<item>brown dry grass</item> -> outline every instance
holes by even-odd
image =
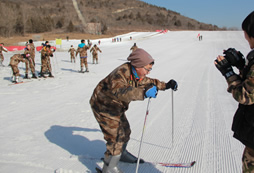
[[[54,40],[58,38],[65,39],[68,35],[69,39],[86,39],[84,40],[90,39],[107,38],[115,36],[113,34],[103,35],[96,35],[80,33],[40,33],[38,34],[25,34],[24,36],[20,36],[6,37],[0,37],[0,43],[4,43],[5,46],[11,46],[18,45],[19,42],[25,42],[31,39],[38,41]],[[37,37],[41,38],[38,40],[34,39]]]

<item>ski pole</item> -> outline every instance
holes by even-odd
[[[174,144],[174,103],[173,90],[172,91],[172,147]]]
[[[149,114],[149,110],[150,100],[152,98],[149,98],[147,106],[145,118],[142,132],[140,144],[138,155],[138,159],[136,169],[136,173],[138,173],[138,171],[140,159],[141,148],[143,143],[143,137],[145,129],[145,126],[148,114]]]

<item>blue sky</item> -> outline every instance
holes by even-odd
[[[216,25],[220,27],[225,27],[229,28],[234,27],[241,29],[241,24],[245,17],[254,10],[254,0],[197,0],[140,0],[147,3],[165,8],[179,13],[184,16],[191,18],[204,23]]]

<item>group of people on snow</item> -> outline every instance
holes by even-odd
[[[20,62],[26,63],[25,64],[26,67],[24,79],[29,79],[28,73],[30,68],[32,74],[32,78],[37,79],[37,76],[35,72],[35,47],[32,39],[31,39],[26,43],[26,47],[23,54],[14,54],[10,59],[10,61],[9,65],[11,66],[13,74],[12,79],[12,80],[14,83],[18,83],[19,81],[19,77],[20,75],[18,66]],[[55,50],[51,50],[51,46],[49,45],[48,41],[46,41],[41,50],[41,70],[39,74],[39,77],[46,77],[45,74],[48,74],[48,77],[54,77],[52,74],[52,70],[50,61],[50,57],[53,57],[53,51]]]
[[[11,68],[13,73],[12,80],[14,83],[18,83],[20,81],[19,79],[20,75],[18,66],[20,62],[26,63],[25,64],[25,68],[26,66],[25,73],[23,79],[29,79],[29,78],[28,74],[30,69],[32,74],[31,78],[37,79],[38,78],[35,71],[35,47],[32,39],[30,39],[26,44],[26,48],[24,49],[24,53],[20,54],[15,54],[10,58],[10,62],[9,65]],[[91,48],[92,44],[90,41],[88,45],[85,45],[85,40],[82,39],[80,44],[78,46],[77,51],[71,44],[71,47],[68,52],[70,52],[71,59],[71,63],[72,62],[76,63],[76,57],[79,53],[80,57],[80,60],[81,72],[89,72],[88,68],[87,57],[87,52],[89,49],[93,56],[93,63],[99,64],[98,63],[98,51],[102,52],[97,45],[95,45]],[[44,78],[49,77],[53,77],[50,57],[53,57],[53,52],[54,54],[55,49],[52,48],[48,41],[44,42],[46,43],[42,43],[42,47],[40,51],[41,55],[41,69],[39,73],[39,77],[43,77]],[[0,45],[0,53],[1,61],[1,65],[4,59],[2,52],[3,51],[7,52],[7,51],[2,45],[4,44]],[[84,70],[84,65],[85,67],[85,71]]]
[[[95,44],[92,48],[92,44],[89,40],[88,43],[88,45],[85,44],[85,40],[83,38],[78,46],[77,51],[71,44],[71,48],[67,51],[70,53],[71,62],[76,62],[76,58],[79,53],[80,59],[80,68],[81,68],[80,72],[84,73],[85,72],[89,72],[88,66],[88,62],[87,60],[88,56],[87,52],[90,48],[90,52],[92,53],[93,59],[93,64],[98,64],[98,52],[102,53],[102,52],[98,46]],[[85,71],[84,69],[85,66]]]

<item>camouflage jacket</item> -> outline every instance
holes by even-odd
[[[14,54],[10,59],[10,63],[9,64],[13,66],[17,66],[21,61],[24,62],[28,60],[26,59],[20,54]]]
[[[228,92],[232,93],[233,96],[235,100],[241,104],[246,105],[250,105],[254,104],[254,63],[250,63],[250,61],[241,73],[240,71],[240,75],[235,75],[231,77],[227,80],[228,84]],[[250,52],[247,57],[252,55],[253,57],[254,55],[254,50]]]
[[[80,53],[80,57],[84,57],[87,56],[87,50],[89,50],[91,46],[90,44],[89,47],[87,46],[82,47],[81,49],[79,46],[76,52],[76,57],[78,54],[79,53]]]
[[[76,51],[75,48],[71,48],[67,51],[70,52],[70,55],[74,56]]]
[[[30,58],[32,54],[32,50],[31,49],[29,50],[26,48],[24,52],[25,55],[26,53],[26,57],[29,59]]]
[[[32,58],[36,57],[35,56],[35,48],[34,43],[30,43],[30,51],[31,49],[30,53]]]
[[[248,54],[247,58],[249,61],[248,63],[240,73],[240,75],[236,75],[232,76],[227,80],[229,86],[227,91],[231,92],[235,100],[239,102],[239,105],[237,110],[234,116],[232,127],[232,129],[234,132],[234,137],[243,143],[244,145],[254,149],[254,139],[253,137],[254,131],[254,80],[254,50]]]
[[[45,47],[44,46],[41,50],[41,57],[42,59],[47,58],[49,58],[49,56],[53,57],[53,52],[50,50],[47,51]]]
[[[102,112],[109,113],[112,117],[117,116],[121,116],[128,108],[130,102],[137,100],[144,100],[144,88],[152,83],[157,86],[158,90],[165,90],[166,86],[165,82],[162,82],[156,79],[153,79],[146,77],[141,80],[136,80],[133,76],[130,63],[125,63],[114,70],[105,78],[99,82],[97,86],[94,90],[93,94],[90,100],[91,107],[97,111]]]
[[[102,52],[101,51],[98,47],[94,47],[90,49],[90,53],[91,51],[93,55],[97,55],[98,54],[97,51],[98,51]]]

